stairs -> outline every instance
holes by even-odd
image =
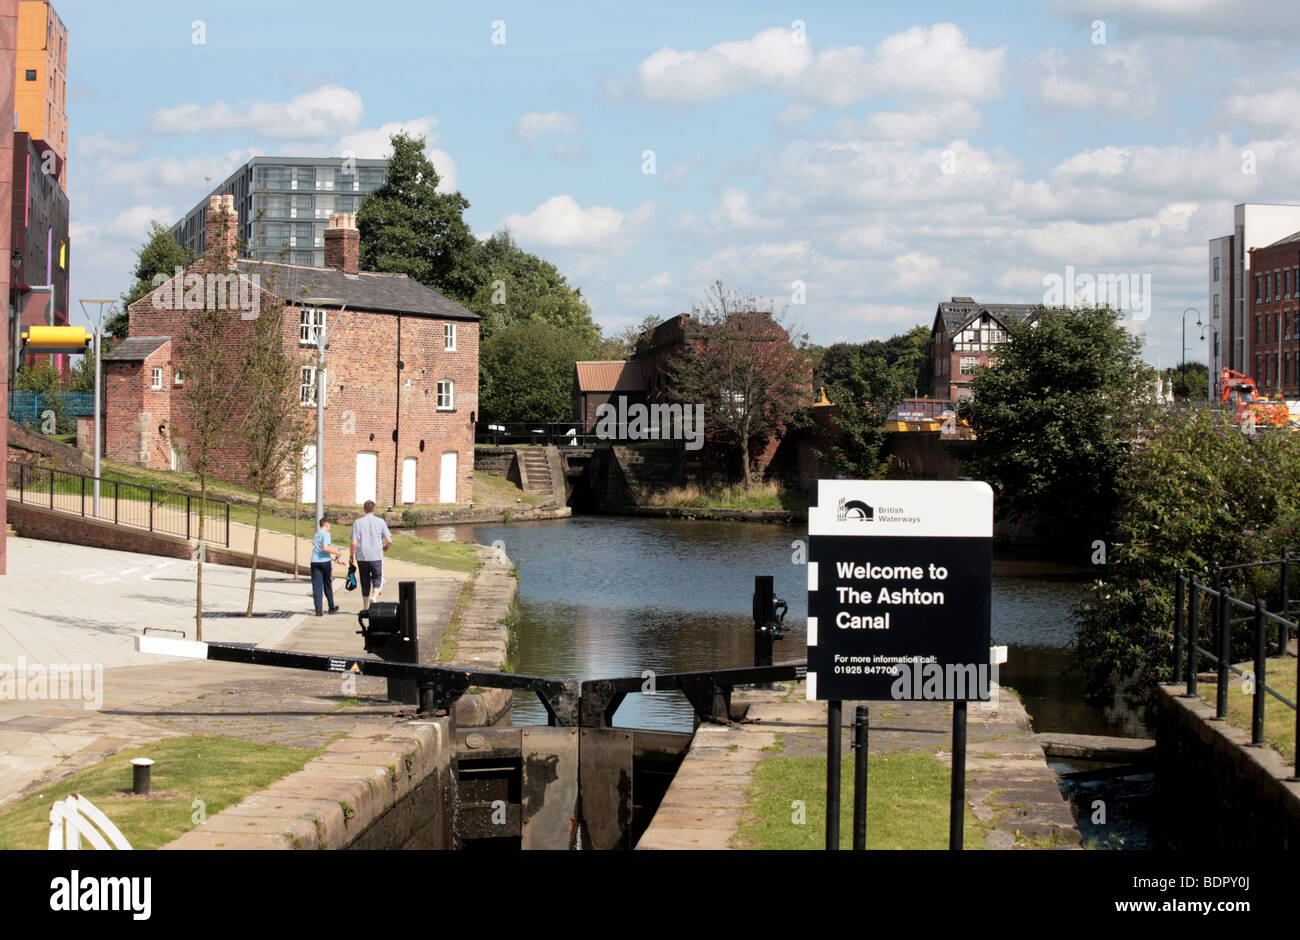
[[[526,492],[548,496],[553,496],[555,491],[548,452],[549,448],[517,448],[516,453],[522,471],[521,476],[525,484],[524,488]]]

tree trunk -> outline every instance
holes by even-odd
[[[249,595],[246,616],[252,617],[253,610],[260,532],[260,522],[263,508],[264,494],[263,490],[259,488],[255,519],[255,527],[250,572]]]
[[[196,554],[197,568],[196,591],[196,641],[202,642],[202,598],[203,576],[205,506],[207,485],[206,474],[200,476],[200,515],[198,529],[198,546]]]

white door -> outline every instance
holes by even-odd
[[[302,462],[301,493],[300,498],[303,503],[314,503],[315,495],[316,450],[314,444],[304,446]]]
[[[439,501],[443,503],[456,503],[457,455],[456,451],[443,452],[441,459],[441,467],[439,497]]]
[[[377,490],[377,461],[378,453],[371,451],[362,451],[357,453],[356,462],[356,481],[355,500],[357,504],[362,504],[367,501],[375,499]]]
[[[413,457],[408,457],[403,459],[402,474],[402,502],[406,504],[412,504],[416,502],[416,470],[417,460]]]

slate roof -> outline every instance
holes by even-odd
[[[619,361],[580,361],[575,363],[579,391],[585,392],[602,391],[618,391],[623,392],[646,391],[646,386],[641,367],[637,364],[623,360]]]
[[[946,334],[950,334],[960,329],[975,316],[986,312],[1005,322],[1010,319],[1025,320],[1036,314],[1042,307],[1037,304],[994,303],[977,303],[970,297],[959,296],[951,298],[950,302],[940,302],[936,314],[936,319],[942,318]]]
[[[306,266],[238,259],[235,264],[241,274],[260,274],[262,288],[271,289],[289,301],[296,302],[305,297],[330,297],[346,301],[348,308],[366,311],[424,314],[448,319],[478,321],[480,317],[463,306],[428,288],[404,274],[361,272],[356,275],[347,275],[335,268]]]
[[[131,337],[124,340],[103,357],[104,361],[143,361],[151,354],[170,341],[172,337]]]
[[[1295,242],[1300,242],[1300,232],[1297,232],[1272,243],[1265,247],[1272,247]]]

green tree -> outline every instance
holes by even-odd
[[[127,336],[129,324],[127,308],[157,286],[154,279],[159,273],[171,278],[177,267],[184,267],[190,262],[187,254],[175,240],[169,228],[154,220],[150,225],[149,233],[142,247],[136,251],[137,262],[132,272],[134,283],[122,296],[118,309],[104,324],[105,333],[120,338]]]
[[[1097,545],[1093,558],[1103,576],[1089,599],[1076,607],[1076,661],[1093,698],[1108,698],[1119,692],[1134,702],[1146,699],[1158,682],[1170,679],[1175,572],[1181,568],[1194,572],[1205,582],[1212,564],[1235,564],[1275,558],[1300,535],[1300,451],[1286,433],[1261,434],[1251,440],[1210,409],[1166,409],[1151,415],[1118,476],[1121,506],[1111,541]],[[1278,580],[1275,571],[1242,571],[1237,577],[1255,580],[1250,587],[1267,589]],[[1237,649],[1233,658],[1249,658],[1247,650]]]
[[[1178,400],[1204,401],[1208,398],[1209,380],[1209,370],[1206,364],[1198,362],[1185,362],[1176,367],[1165,369],[1163,374],[1167,388],[1172,382],[1173,396]]]
[[[817,376],[830,401],[837,405],[836,434],[820,453],[826,472],[833,476],[871,478],[879,474],[888,437],[884,422],[891,409],[912,392],[910,364],[889,361],[887,344],[876,341],[870,344],[837,343],[825,349],[820,361]]]
[[[481,337],[485,339],[502,326],[524,320],[545,322],[570,332],[590,343],[600,340],[600,331],[592,318],[590,307],[578,288],[571,287],[553,264],[520,248],[507,230],[502,229],[474,248],[476,256],[472,266],[479,283],[466,305],[482,317]]]
[[[572,394],[575,362],[589,356],[590,344],[580,336],[543,321],[524,320],[506,325],[481,344],[480,370],[491,377],[480,396],[481,419],[504,422],[545,421],[563,421],[572,417]]]
[[[478,268],[478,244],[462,215],[470,204],[460,193],[438,193],[440,178],[425,151],[426,139],[399,133],[391,137],[392,149],[385,183],[362,201],[357,213],[357,225],[360,232],[360,267],[364,270],[403,273],[461,303],[470,302],[483,278]]]
[[[973,399],[960,402],[959,413],[977,435],[963,459],[965,472],[994,486],[1000,516],[1031,520],[1038,534],[1069,556],[1085,558],[1093,541],[1107,538],[1116,502],[1116,480],[1125,452],[1136,436],[1138,404],[1150,390],[1148,371],[1139,360],[1140,342],[1121,325],[1117,313],[1105,307],[1045,310],[1029,321],[1008,323],[1010,341],[1000,346],[993,366],[977,369],[972,385]]]

